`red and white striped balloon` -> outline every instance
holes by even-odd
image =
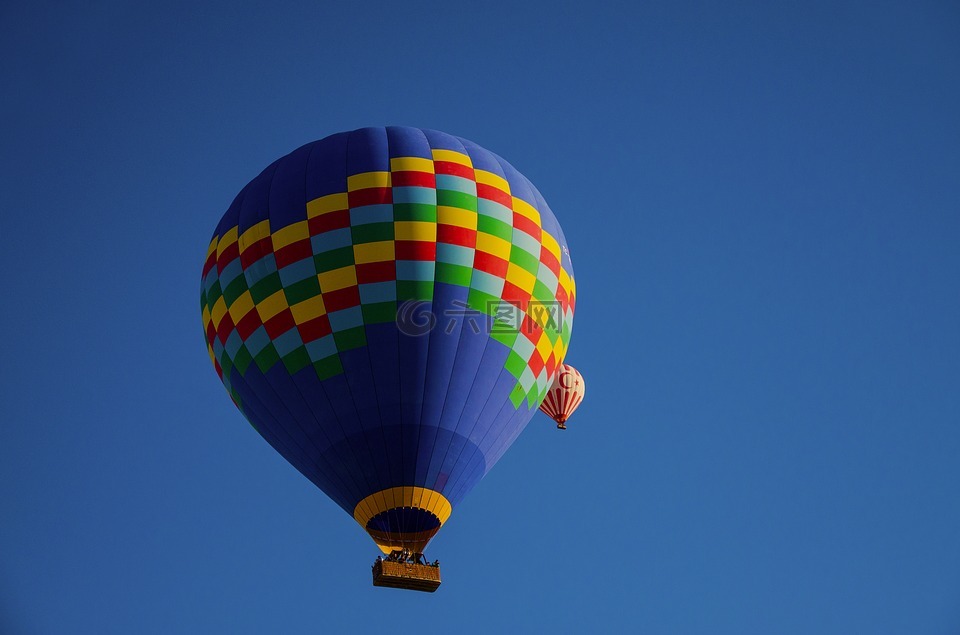
[[[557,428],[566,429],[565,423],[582,402],[585,394],[585,385],[582,375],[573,366],[562,364],[557,373],[552,384],[540,406],[540,410],[557,422]]]

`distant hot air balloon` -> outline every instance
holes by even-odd
[[[559,429],[566,429],[565,423],[582,402],[585,394],[585,385],[582,375],[573,367],[567,364],[562,364],[559,370],[555,375],[552,384],[540,406],[540,410],[549,416],[556,422]]]
[[[305,145],[270,165],[241,191],[222,218],[210,243],[203,271],[201,305],[209,355],[232,400],[252,425],[275,449],[357,521],[395,565],[417,559],[455,507],[500,458],[528,423],[554,379],[567,351],[575,306],[575,282],[566,242],[558,222],[537,189],[505,160],[469,141],[436,131],[388,126],[342,133]]]

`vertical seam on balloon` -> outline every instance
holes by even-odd
[[[294,379],[293,375],[288,373],[291,384],[295,391],[300,397],[306,407],[306,410],[310,412],[316,424],[316,428],[322,431],[329,442],[329,438],[310,402],[305,396],[299,385]],[[271,176],[266,198],[266,214],[268,219],[272,219],[271,210],[271,198],[272,188],[276,174],[283,160],[290,158],[289,154],[277,162],[277,167]],[[317,447],[297,417],[293,415],[292,411],[289,411],[291,415],[291,419],[295,422],[316,453],[318,459],[323,455]],[[264,376],[268,384],[273,385],[266,372]],[[330,448],[331,450],[335,447],[331,442]],[[271,226],[271,237],[274,232]],[[286,292],[284,288],[284,297]],[[282,358],[279,363],[282,363]]]
[[[272,415],[269,408],[256,396],[256,392],[252,389],[243,376],[240,376],[240,383],[251,396],[249,398],[259,404],[260,408],[274,423],[277,430],[283,432],[289,442],[296,446],[304,457],[303,467],[309,470],[311,463],[315,469],[315,472],[325,477],[326,480],[329,485],[335,485],[338,480],[345,485],[339,475],[334,469],[333,474],[333,479],[328,472],[324,470],[322,464],[310,457],[308,452],[301,446],[299,442],[289,434],[278,418]],[[277,441],[279,445],[285,448],[287,453],[290,454],[290,444],[282,442],[280,435],[272,432],[270,433]],[[346,509],[347,502],[341,495],[340,500],[334,499],[340,507]],[[266,439],[265,431],[257,428],[257,432]],[[310,480],[329,496],[329,494],[322,488],[321,484]],[[270,386],[269,382],[265,377],[265,382]],[[293,466],[300,471],[300,468],[295,465]],[[282,451],[281,456],[286,457]],[[292,416],[292,413],[287,412]]]
[[[341,360],[345,385],[356,415],[358,424],[362,433],[363,442],[370,458],[370,465],[378,482],[374,487],[368,484],[369,494],[377,494],[385,489],[380,481],[380,475],[376,463],[376,459],[369,442],[363,420],[351,387],[346,368],[343,362],[342,352],[338,348],[338,356]],[[347,195],[348,201],[347,205],[349,224],[351,231],[351,247],[353,243],[352,232],[353,225],[349,198],[349,164],[350,142],[357,129],[347,132],[343,155],[344,167],[344,181],[343,188]],[[378,502],[385,507],[387,502],[384,497],[374,498],[374,502]],[[366,338],[366,332],[364,327],[364,335]],[[354,268],[356,267],[354,256]],[[359,285],[357,291],[359,295]]]
[[[384,455],[387,461],[387,476],[386,481],[379,484],[381,490],[391,486],[392,464],[389,448],[384,430],[383,415],[380,406],[379,392],[377,388],[376,374],[373,367],[373,362],[370,349],[371,342],[367,334],[367,325],[364,319],[364,332],[366,340],[365,350],[370,372],[371,383],[373,387],[378,419],[380,421],[379,430],[384,449]],[[381,128],[387,141],[387,150],[388,170],[389,168],[389,140],[385,128]],[[349,156],[350,146],[348,137],[347,154],[347,161],[349,161]],[[362,316],[362,298],[360,304]],[[357,292],[359,297],[359,281]],[[391,194],[391,209],[392,207],[392,192]],[[351,234],[351,244],[353,244],[353,239]],[[351,218],[351,231],[353,226]],[[347,176],[349,182],[349,172]]]
[[[518,423],[523,417],[522,409],[523,404],[514,417],[510,418],[513,425],[504,426],[488,448],[491,452],[491,457],[490,468],[495,465],[516,439],[521,434],[532,417],[528,418],[526,422]]]
[[[566,246],[566,240],[564,236],[558,219],[552,213],[550,215],[556,235],[553,237],[560,246],[561,239],[563,246]],[[554,378],[558,376],[561,367],[566,356],[566,350],[564,350],[562,358],[557,358],[553,374],[548,373],[546,377],[548,391]],[[556,308],[558,313],[557,330],[557,338],[562,341],[563,322],[564,318],[560,311],[559,303]],[[535,192],[538,197],[538,201],[542,201],[545,208],[550,209],[542,193],[538,189],[534,188]],[[560,288],[559,275],[556,287],[554,291],[554,301]],[[571,313],[569,328],[570,330],[570,336],[572,339],[573,316]],[[564,253],[561,250],[559,261],[561,272],[563,268],[562,258]],[[573,281],[574,277],[571,259],[571,266],[568,274]],[[569,346],[569,338],[567,343]]]
[[[531,415],[519,425],[508,425],[503,427],[488,448],[491,451],[489,464],[489,468],[496,464],[513,442],[525,429],[536,413],[538,409],[532,408],[523,413],[526,405],[522,402],[520,408],[516,409],[516,419],[522,419],[525,414],[529,413]],[[503,435],[508,432],[512,433],[512,430],[516,432],[511,441],[508,433],[507,441],[503,441]]]
[[[330,407],[330,411],[340,430],[344,445],[356,463],[359,463],[357,454],[350,443],[343,424],[340,420],[337,412],[331,401],[323,382],[317,374],[317,380],[325,399]],[[317,147],[322,141],[317,141],[312,144],[304,166],[304,191],[303,198],[305,207],[308,202],[307,185],[312,157]],[[349,471],[346,471],[350,479],[354,484],[358,492],[358,502],[364,498],[365,494],[358,479],[356,474]],[[330,444],[330,450],[335,451],[335,444],[330,441],[330,437],[322,425],[318,425],[322,430],[327,439]],[[313,250],[311,244],[311,260],[314,264],[314,275],[319,273],[316,266],[316,262],[313,256]],[[312,406],[308,401],[307,406],[313,413],[319,424],[319,420]],[[348,510],[352,517],[354,510]],[[321,289],[320,293],[321,299],[323,294]],[[314,372],[316,375],[316,370],[314,366]],[[363,481],[366,482],[365,475]],[[367,482],[367,487],[369,490],[369,485]],[[330,337],[332,337],[332,331]]]
[[[479,452],[485,463],[486,460],[481,447],[483,442],[488,435],[490,430],[495,426],[491,425],[475,445],[476,449],[467,455],[467,461],[464,469],[454,482],[450,491],[451,495],[453,495],[456,488],[460,487],[460,484],[464,476],[468,476],[466,467]],[[478,412],[477,422],[478,424],[492,398],[500,379],[506,371],[505,365],[500,370],[495,381],[493,383],[493,387]],[[491,152],[490,154],[500,167],[501,171],[505,176],[505,180],[509,181],[506,177],[507,172],[504,168],[498,156]],[[491,420],[495,422],[506,403],[509,403],[509,396],[498,412],[498,415]],[[514,225],[513,221],[511,219],[511,225]],[[511,186],[511,197],[512,195],[512,188]],[[510,422],[504,422],[505,425]]]
[[[430,160],[434,163],[435,230],[435,249],[434,256],[433,289],[431,300],[431,310],[436,318],[436,325],[443,329],[438,311],[437,294],[440,243],[439,238],[439,206],[439,189],[436,177],[436,161],[433,155],[434,147],[425,132],[421,131],[430,149]],[[426,367],[424,379],[424,397],[421,408],[419,429],[422,430],[427,388],[431,383],[427,380],[432,376],[431,369],[430,356],[433,351],[431,344],[435,332],[428,332],[426,355],[424,363]],[[426,463],[422,487],[436,492],[436,483],[429,483],[428,479],[430,467],[440,431],[439,420],[436,427],[437,433],[434,438]],[[420,460],[420,444],[418,441],[417,462],[414,474],[415,481]],[[422,519],[418,518],[414,526],[415,530],[419,532],[422,528]],[[442,407],[441,405],[440,416],[442,420]]]
[[[505,426],[503,430],[494,440],[489,447],[491,451],[491,459],[490,466],[494,466],[512,445],[532,419],[532,416],[520,426]],[[516,428],[516,433],[511,440],[509,434],[506,439],[502,441],[503,433],[510,429],[511,427]],[[531,409],[529,412],[533,412],[535,415],[536,410]],[[522,411],[518,409],[518,415]]]
[[[423,422],[423,415],[428,382],[426,377],[429,372],[430,338],[428,333],[426,337],[426,345],[423,352],[423,361],[425,368],[420,398],[419,419],[416,423],[417,440],[413,464],[413,485],[417,485],[417,476],[420,458],[420,444],[422,437],[421,433]],[[431,312],[436,318],[436,269],[437,265],[436,246],[437,240],[435,234],[434,241],[434,253],[433,290],[430,301]],[[430,159],[434,164],[434,174],[436,173],[435,164],[432,153],[433,148],[427,135],[421,130],[417,129],[423,138],[426,145],[430,152]],[[438,206],[436,200],[436,181],[434,181],[434,202],[435,224],[438,225]],[[426,487],[426,477],[421,487]]]
[[[467,472],[466,467],[461,475],[455,484],[455,491],[451,491],[451,495],[459,496],[461,491],[465,489],[471,481],[471,478],[480,466]],[[469,465],[478,452],[483,460],[483,469],[485,474],[488,466],[483,450],[483,443],[489,435],[489,433],[493,426],[491,426],[477,445],[477,449],[470,456],[465,465]],[[504,421],[492,443],[491,448],[507,428],[511,427],[514,419],[520,416],[520,408],[509,414]],[[512,407],[512,403],[508,399],[503,402],[492,420],[497,420],[501,417],[503,412],[508,406]]]
[[[456,369],[456,363],[460,353],[460,345],[463,327],[463,320],[459,323],[460,331],[457,335],[457,342],[453,357],[453,362],[451,368],[451,377],[447,379],[446,388],[443,392],[437,425],[437,429],[438,433],[434,440],[434,444],[430,452],[430,457],[427,464],[427,471],[428,475],[433,462],[433,459],[436,454],[440,433],[444,429],[442,426],[446,410],[447,400],[451,387],[452,377]],[[439,183],[435,183],[435,187],[438,197],[437,226],[438,237],[437,238],[437,259],[439,256],[439,250],[440,246],[439,235]],[[424,485],[435,491],[439,491],[437,484],[440,477],[442,462],[438,469],[434,482],[432,484],[426,483]],[[450,337],[446,332],[445,324],[442,329],[438,333],[437,337]],[[435,297],[436,297],[437,274],[435,269],[434,279]],[[422,524],[422,519],[418,519],[417,528],[420,532]],[[466,151],[462,144],[457,140],[465,155]],[[455,432],[455,427],[451,432],[451,440]],[[469,294],[469,285],[466,292]]]
[[[523,180],[529,188],[533,200],[529,203],[535,208],[542,218],[545,211],[549,211],[549,207],[542,195],[539,191],[527,177],[517,172],[519,178]],[[498,436],[490,448],[495,451],[490,466],[494,465],[499,459],[503,452],[499,450],[500,437]],[[518,431],[517,437],[533,417],[531,416]],[[494,155],[501,165],[501,169],[503,169],[502,159],[496,155]],[[543,248],[542,228],[540,241],[541,249]],[[536,409],[532,408],[531,409],[535,415]],[[556,224],[559,229],[559,221]],[[520,411],[520,407],[516,410]]]
[[[523,403],[509,418],[506,425],[502,426],[500,430],[486,448],[490,452],[488,461],[481,476],[489,472],[525,429],[536,413],[536,409],[524,410]],[[466,480],[464,487],[470,482]]]
[[[382,131],[387,142],[387,172],[390,176],[390,211],[393,218],[393,268],[394,324],[396,324],[396,311],[398,294],[397,289],[397,213],[393,201],[393,166],[391,161],[390,142],[390,128],[385,126]],[[401,395],[397,405],[400,409],[397,413],[397,427],[399,442],[400,468],[398,481],[401,493],[405,492],[405,486],[403,482],[403,421],[402,408],[403,396]],[[396,341],[397,351],[397,392],[400,393],[400,332],[398,328]],[[392,473],[389,479],[393,480]],[[404,498],[401,494],[401,503]],[[382,416],[381,412],[381,427],[382,425]]]
[[[511,198],[515,195],[507,177],[508,172],[504,167],[499,156],[491,152],[490,154],[500,167],[501,172],[504,174],[504,177],[511,189]],[[489,427],[477,444],[477,450],[474,454],[478,451],[482,452],[480,449],[483,441],[489,433],[490,429]],[[506,367],[505,366],[500,369],[500,371],[497,376],[497,379],[494,384],[495,387],[496,384],[506,371]],[[493,394],[494,390],[491,390],[491,392],[480,411],[481,413],[485,410],[488,403]],[[514,220],[511,220],[512,230],[516,231]],[[511,202],[511,209],[513,206]],[[479,415],[478,417],[478,423],[479,421]]]
[[[397,366],[396,365],[398,400],[395,420],[397,427],[398,451],[399,457],[398,484],[405,490],[407,484],[403,482],[404,456],[403,431],[402,403],[403,397],[401,389],[400,354],[400,332],[396,322],[396,313],[399,309],[398,301],[399,292],[396,251],[396,228],[397,224],[393,190],[393,179],[392,156],[390,141],[390,132],[389,127],[384,127],[387,151],[387,164],[390,178],[391,208],[393,219],[394,269],[393,283],[394,287],[394,311],[395,338]]]
[[[300,425],[298,420],[289,409],[284,401],[280,397],[279,393],[277,392],[276,388],[270,380],[266,373],[262,373],[266,385],[270,387],[274,394],[277,398],[277,402],[282,405],[290,416],[290,420],[295,422],[303,433],[305,438],[309,439],[309,437]],[[323,472],[321,465],[318,461],[319,457],[315,458],[311,458],[308,453],[300,444],[286,429],[286,427],[281,424],[279,420],[276,420],[279,429],[283,431],[304,454],[310,463],[312,463],[316,467],[318,471]],[[243,206],[242,204],[246,196],[246,187],[242,194],[241,204],[238,209],[238,221]],[[255,396],[256,394],[250,387],[246,380],[241,376],[242,383],[247,386],[249,392]],[[267,208],[267,219],[269,219],[269,205]],[[269,413],[269,408],[264,407],[264,410]],[[261,401],[257,397],[257,401],[264,405]],[[271,184],[272,182],[272,174],[271,176]],[[337,474],[335,470],[333,474]],[[342,483],[346,486],[346,482]],[[315,445],[314,448],[316,450]]]
[[[477,444],[477,450],[470,454],[467,463],[468,464],[478,452],[479,452],[486,465],[486,457],[483,453],[482,447],[483,443],[486,439],[493,427],[492,426],[486,430]],[[508,173],[503,164],[504,163],[499,156],[492,152],[490,153],[492,157],[500,166],[501,170],[506,177],[507,173]],[[480,417],[486,409],[487,405],[492,397],[495,389],[491,391],[491,392],[480,411],[480,415],[478,415],[478,422]],[[498,374],[494,387],[498,383],[504,372],[507,372],[504,366]],[[469,481],[463,481],[463,479],[458,477],[457,482],[457,486],[460,486],[460,482],[462,481],[465,483]],[[510,421],[506,421],[504,425],[501,430],[506,428],[509,425]],[[506,403],[510,403],[509,396],[501,408],[505,407]],[[532,187],[528,180],[522,175],[518,175],[525,180],[527,180],[528,184]],[[515,221],[511,221],[511,223],[514,227],[514,231],[516,231]],[[522,403],[519,408],[518,406],[516,410],[518,413],[523,406]],[[494,441],[495,444],[498,439],[500,435],[498,435]],[[513,189],[511,185],[511,196],[513,196]],[[495,461],[489,464],[491,468]],[[508,183],[509,186],[509,179],[506,179]],[[494,421],[495,421],[497,417],[494,417]],[[451,490],[451,494],[453,494],[453,490]],[[487,467],[485,464],[485,469]],[[542,242],[542,236],[541,239]]]
[[[474,388],[476,385],[476,379],[479,375],[485,353],[491,340],[490,333],[487,333],[482,348],[479,353],[479,359],[475,370],[473,374],[473,381],[463,403],[463,407],[460,412],[453,430],[454,434],[460,434],[460,427],[467,404],[474,393]],[[474,267],[471,273],[471,280],[467,290],[469,302],[469,294],[473,283],[473,279],[476,269],[476,247],[474,253]],[[461,435],[468,443],[472,433],[479,421],[479,412],[478,416],[474,419],[474,423],[469,433],[465,435]],[[458,465],[468,444],[464,443],[457,456],[454,465]],[[458,138],[472,164],[474,160],[463,140]],[[449,454],[449,445],[440,464],[442,468]],[[490,393],[488,393],[484,403],[489,400],[496,386],[494,381]],[[463,325],[461,325],[461,337],[458,341],[458,346],[457,359],[459,359],[459,344],[462,340],[462,331]],[[477,213],[479,222],[479,192],[476,197],[478,209]],[[489,324],[488,317],[485,313],[483,317],[485,324]],[[451,485],[452,487],[459,479],[459,474],[458,477]],[[456,367],[456,359],[454,364]]]
[[[357,417],[357,421],[362,432],[363,442],[370,457],[370,465],[373,469],[378,483],[374,486],[370,486],[364,473],[364,480],[367,481],[370,493],[380,492],[385,489],[380,481],[380,476],[375,457],[369,442],[364,424],[352,390],[346,369],[343,363],[342,352],[338,349],[337,353],[341,361],[345,386]],[[351,236],[351,246],[352,244],[352,218],[349,214],[349,163],[350,141],[357,129],[347,133],[343,159],[344,163],[344,189],[348,197],[348,218],[350,218]],[[381,498],[382,503],[386,505],[386,500]],[[364,327],[364,335],[366,338],[366,332]],[[356,267],[354,258],[354,268]]]
[[[316,424],[317,428],[323,430],[323,427],[316,413],[310,403],[306,398],[299,385],[294,379],[292,374],[289,375],[291,383],[295,391],[300,397],[307,409],[311,414]],[[274,180],[276,173],[276,169],[271,176],[266,199],[267,217],[271,219],[271,212],[270,197]],[[297,417],[292,416],[292,418],[313,447],[315,452],[320,456],[322,455],[306,431]],[[264,376],[272,386],[272,383],[265,372]],[[332,443],[330,447],[332,451],[335,447]],[[276,168],[279,169],[279,161]],[[273,231],[271,227],[271,236]],[[287,155],[286,159],[291,155]],[[326,396],[326,392],[324,389],[324,393]]]
[[[460,355],[460,345],[462,341],[462,335],[464,323],[466,320],[466,314],[459,324],[460,330],[457,336],[457,342],[456,349],[453,356],[453,362],[451,370],[451,378],[447,381],[446,388],[443,393],[443,400],[440,409],[439,419],[437,423],[437,432],[427,465],[427,475],[433,463],[433,459],[437,450],[437,443],[439,439],[440,433],[444,429],[442,425],[447,406],[447,399],[451,386],[452,376],[457,366],[457,361]],[[441,461],[433,484],[429,486],[431,490],[441,492],[437,485],[443,465],[443,461]],[[454,437],[457,433],[457,428],[459,424],[459,416],[456,424],[450,431],[451,438],[448,442],[447,449],[444,453],[444,460]],[[470,156],[460,139],[456,137],[451,136],[452,139],[456,140],[465,155]],[[419,518],[417,525],[418,531],[422,531],[422,526],[425,519]],[[434,279],[435,297],[436,297],[437,274],[435,269]],[[439,234],[439,203],[438,201],[437,224],[437,230]],[[476,251],[476,235],[474,238],[474,259]],[[466,287],[467,297],[469,301],[469,294],[470,284]],[[437,250],[439,256],[439,236],[437,237]],[[474,269],[471,266],[471,284]],[[474,174],[474,187],[476,187],[476,179]],[[444,326],[443,336],[447,335]],[[436,183],[434,188],[439,189]],[[471,169],[473,167],[471,157]],[[446,489],[446,482],[443,489]]]

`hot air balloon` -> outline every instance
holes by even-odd
[[[402,579],[403,567],[411,568],[458,504],[503,455],[533,416],[565,359],[572,328],[576,289],[566,240],[557,221],[538,190],[505,160],[469,141],[437,131],[381,126],[336,134],[301,147],[271,164],[239,192],[216,228],[203,266],[201,308],[209,356],[236,407],[271,446],[356,520],[388,557],[377,562],[382,585]],[[421,576],[427,591],[439,584],[438,570]]]
[[[540,410],[552,418],[557,424],[557,429],[566,429],[566,422],[582,402],[585,395],[585,385],[582,375],[573,367],[567,364],[562,364],[555,376],[552,384],[540,406]]]

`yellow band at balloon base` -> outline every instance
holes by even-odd
[[[388,554],[395,550],[406,549],[413,552],[422,552],[426,545],[436,534],[452,513],[452,504],[440,493],[430,489],[413,486],[402,486],[382,490],[366,497],[357,504],[354,511],[354,518],[367,532],[384,553]],[[433,526],[423,528],[418,531],[386,531],[381,527],[371,526],[371,522],[382,514],[395,510],[417,510],[424,513]]]

